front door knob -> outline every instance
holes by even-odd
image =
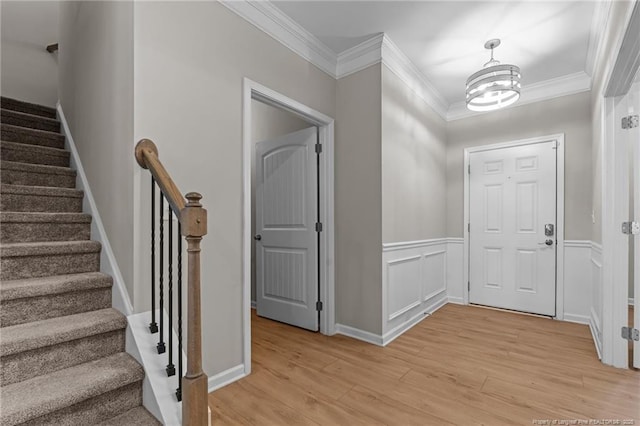
[[[254,240],[259,241],[263,238],[262,237],[260,234],[258,234],[254,236]]]

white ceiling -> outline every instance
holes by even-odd
[[[517,1],[315,1],[273,1],[274,5],[305,29],[316,37],[337,54],[383,32],[391,39],[418,68],[450,105],[464,100],[464,83],[468,76],[479,69],[489,58],[489,52],[482,47],[487,39],[500,38],[503,44],[495,50],[495,57],[503,63],[510,63],[521,66],[524,86],[576,73],[588,71],[587,62],[592,24],[596,3],[592,1],[551,1],[547,2]]]

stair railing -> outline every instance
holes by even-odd
[[[169,347],[166,371],[168,376],[173,376],[176,372],[173,362],[173,229],[173,214],[178,219],[177,257],[177,339],[178,387],[176,391],[176,399],[182,402],[182,424],[192,426],[207,426],[209,421],[208,400],[208,379],[202,368],[201,325],[200,246],[202,238],[207,232],[207,212],[200,203],[201,195],[195,192],[190,192],[183,196],[160,161],[157,148],[151,140],[143,139],[137,143],[134,156],[141,167],[150,171],[152,177],[151,246],[152,267],[151,278],[151,297],[152,301],[150,333],[158,333],[157,351],[160,355],[166,352],[165,331]],[[187,279],[187,371],[183,378],[182,363],[182,237],[186,239],[188,260]],[[168,287],[168,330],[164,326],[164,210],[164,199],[168,202]],[[156,321],[156,272],[155,233],[156,185],[160,190],[159,207],[159,265],[158,272],[159,326]]]

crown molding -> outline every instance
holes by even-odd
[[[220,1],[220,3],[300,56],[335,78],[337,61],[336,54],[316,37],[294,21],[269,1]]]
[[[596,1],[591,26],[585,69],[586,74],[593,76],[593,72],[595,68],[595,63],[602,45],[603,37],[603,32],[606,26],[608,20],[611,7],[611,0]]]
[[[381,62],[395,74],[445,120],[448,104],[444,98],[413,63],[385,33],[381,33],[339,54],[337,62],[337,78],[341,78]]]
[[[357,45],[338,54],[337,59],[336,78],[342,78],[366,68],[382,61],[382,49],[385,33],[381,33]]]
[[[316,37],[290,18],[268,0],[255,1],[241,0],[218,0],[223,5],[303,58],[336,79],[344,77],[381,62],[395,74],[445,120],[450,121],[486,113],[469,111],[464,102],[449,104],[441,94],[417,67],[386,34],[381,33],[339,54],[335,53]],[[520,100],[509,108],[591,90],[591,78],[588,72],[578,72],[522,87]],[[611,0],[604,0],[597,3],[593,18],[587,58],[586,69],[592,72],[602,41],[602,31],[609,15]]]
[[[386,34],[383,35],[382,56],[382,62],[403,81],[420,97],[438,113],[445,121],[449,104],[433,85],[416,66],[391,40]]]
[[[576,73],[567,75],[524,86],[521,88],[521,96],[518,102],[504,109],[513,108],[524,105],[587,91],[591,90],[591,77],[583,71]],[[447,121],[451,121],[468,117],[490,113],[492,112],[477,112],[468,110],[464,101],[454,103],[450,106],[446,116]]]

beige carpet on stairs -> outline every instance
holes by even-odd
[[[159,425],[158,421],[142,407],[143,368],[125,351],[126,317],[111,307],[112,278],[100,272],[100,243],[90,240],[91,216],[82,212],[83,192],[76,189],[76,172],[69,167],[70,160],[55,109],[2,97],[0,107],[0,354],[0,426],[19,425]]]

